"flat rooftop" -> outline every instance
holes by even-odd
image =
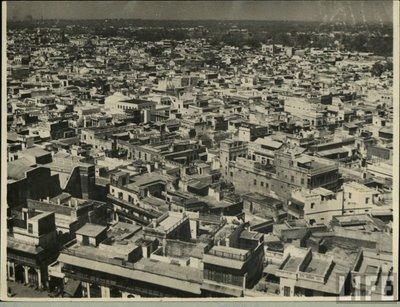
[[[180,280],[185,280],[200,283],[202,282],[203,275],[201,270],[194,268],[186,266],[182,266],[163,262],[152,259],[147,258],[143,258],[136,263],[135,264],[135,269],[144,271],[155,274],[179,279]]]
[[[21,158],[7,163],[7,177],[10,179],[19,180],[25,178],[25,172],[26,172],[35,168],[35,164],[32,163],[32,162],[25,158]]]
[[[135,189],[135,187],[142,186],[154,183],[160,181],[165,181],[165,178],[161,175],[163,174],[152,172],[154,173],[148,173],[140,175],[135,176],[132,178],[133,182],[126,185],[125,187],[128,188]]]
[[[282,270],[289,271],[294,273],[297,272],[298,268],[300,264],[303,261],[303,257],[299,257],[289,256],[289,258],[285,264],[282,268]]]
[[[343,184],[354,189],[360,192],[363,192],[368,193],[366,192],[374,193],[378,193],[377,191],[364,185],[354,181],[353,181]]]
[[[257,202],[259,204],[267,205],[282,204],[283,202],[278,199],[269,196],[265,196],[261,194],[257,193],[249,193],[242,195],[242,197],[244,200],[248,200],[253,202]]]
[[[169,229],[180,221],[183,217],[181,217],[173,215],[167,215],[169,216],[160,222],[158,227],[162,227],[164,230],[168,230]]]
[[[107,229],[107,227],[99,225],[88,223],[76,231],[76,234],[84,235],[86,236],[95,237],[97,236]]]
[[[321,259],[317,259],[313,258],[308,265],[304,270],[304,272],[305,272],[322,276],[325,272],[329,265],[329,261],[326,261]]]

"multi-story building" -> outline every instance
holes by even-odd
[[[249,192],[258,193],[262,195],[270,195],[274,190],[273,186],[275,169],[274,169],[273,165],[263,164],[242,157],[238,157],[235,162],[230,164],[227,179],[235,185],[235,190],[240,193],[247,193]]]
[[[258,138],[262,138],[268,135],[269,131],[267,126],[256,125],[247,123],[242,123],[238,130],[238,139],[245,142],[249,142],[254,141]]]
[[[36,162],[33,162],[25,158],[21,158],[7,163],[7,201],[8,207],[12,208],[25,206],[28,198],[33,199],[42,199],[55,196],[60,192],[59,175],[51,173],[51,169],[45,165],[36,165]]]
[[[344,296],[349,294],[351,289],[350,278],[350,270],[345,266],[336,262],[334,258],[326,255],[315,252],[310,248],[299,248],[294,246],[290,246],[285,249],[282,263],[275,269],[273,274],[279,278],[280,296],[317,296],[321,297],[326,296]]]
[[[229,175],[228,174],[230,161],[235,161],[239,157],[246,157],[248,148],[247,147],[247,143],[239,140],[233,140],[227,139],[229,140],[225,140],[221,141],[220,146],[220,161],[222,169],[222,174],[225,176]]]
[[[205,295],[218,296],[239,297],[243,296],[246,288],[252,288],[260,279],[264,261],[263,235],[261,234],[244,229],[244,224],[230,229],[222,240],[221,244],[215,245],[204,254],[203,259],[204,270],[203,271],[203,282],[201,287]]]
[[[340,185],[340,177],[338,167],[338,165],[333,161],[303,154],[296,153],[294,149],[289,148],[285,148],[275,153],[275,160],[276,176],[274,177],[275,183],[275,192],[280,196],[286,198],[290,197],[291,191],[295,188],[302,187],[308,189],[313,189],[318,187],[322,187],[334,191],[338,189]]]
[[[47,287],[48,273],[48,265],[54,261],[58,255],[59,245],[57,239],[57,232],[55,222],[55,212],[50,212],[27,211],[23,214],[22,219],[12,219],[9,223],[7,237],[7,278],[12,281],[18,282],[38,288]]]
[[[77,231],[78,241],[63,249],[57,261],[50,266],[52,277],[63,280],[64,291],[69,288],[68,284],[75,283],[74,297],[98,297],[107,298],[114,297],[121,297],[125,298],[141,296],[148,297],[163,297],[167,296],[180,297],[193,297],[200,296],[201,292],[200,287],[202,278],[200,269],[189,266],[180,266],[155,259],[149,258],[152,253],[157,250],[157,240],[149,234],[145,236],[142,227],[118,222],[107,233],[105,228],[101,226],[90,224],[85,225],[82,229]],[[171,219],[164,222],[170,223]],[[167,226],[162,223],[162,227]]]
[[[252,160],[262,164],[267,164],[274,165],[275,151],[279,150],[282,146],[284,145],[280,142],[265,138],[259,138],[253,142],[249,143],[248,155],[250,158]]]
[[[355,295],[371,297],[371,299],[376,299],[380,300],[383,298],[391,299],[393,296],[393,286],[394,284],[392,254],[385,252],[377,252],[366,248],[360,250],[351,272],[353,290]]]
[[[77,198],[92,199],[96,198],[95,177],[95,168],[94,164],[82,162],[67,155],[68,156],[58,155],[60,156],[55,156],[52,162],[44,165],[49,168],[53,174],[58,174],[59,178],[59,183],[62,191],[66,192]]]
[[[135,98],[129,97],[117,92],[110,96],[105,99],[105,108],[107,108],[111,114],[125,114],[127,110],[143,110],[141,111],[150,110],[155,110],[156,102],[149,100]],[[150,113],[144,116],[144,122],[147,122]]]
[[[308,122],[311,126],[315,127],[319,127],[323,126],[326,122],[326,117],[323,109],[320,104],[316,103],[310,102],[303,98],[293,97],[286,97],[284,105],[284,111],[292,115]]]

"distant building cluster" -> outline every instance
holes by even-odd
[[[388,59],[371,54],[312,48],[301,49],[265,43],[260,48],[213,45],[201,38],[176,41],[140,42],[124,38],[65,33],[62,28],[9,29],[7,47],[7,276],[9,283],[30,286],[53,297],[84,297],[89,298],[174,297],[370,296],[376,298],[392,295],[393,263],[393,126],[392,71],[385,71],[379,77],[371,73],[373,65]],[[230,33],[244,34],[246,30],[232,29]]]

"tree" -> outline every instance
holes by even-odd
[[[383,63],[378,61],[379,62],[374,63],[372,67],[371,68],[371,72],[372,76],[376,76],[379,77],[383,74],[382,73],[389,69],[391,68],[390,63],[388,66],[388,63],[384,64]]]

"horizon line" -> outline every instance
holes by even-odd
[[[223,21],[247,22],[251,21],[258,22],[293,22],[314,23],[318,23],[335,24],[342,23],[351,25],[358,24],[384,24],[393,25],[393,21],[372,21],[374,20],[366,21],[337,21],[309,20],[291,19],[293,20],[283,19],[216,19],[171,19],[167,18],[163,19],[137,18],[114,17],[108,18],[44,18],[34,18],[30,19],[22,18],[15,19],[7,17],[7,22],[17,22],[58,21],[105,21],[110,20],[114,21],[119,20],[146,21],[181,21],[185,22],[196,21],[214,21],[225,22]]]

